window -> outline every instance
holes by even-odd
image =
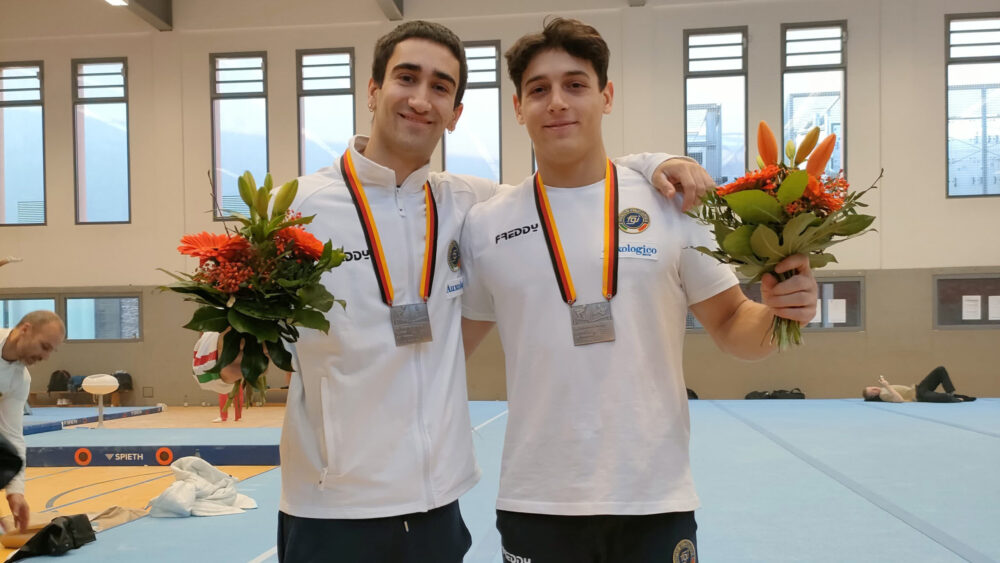
[[[10,299],[0,299],[0,328],[13,328],[27,313],[38,310],[45,310],[55,312],[55,307],[56,301],[52,298],[12,298]]]
[[[828,23],[782,24],[782,63],[783,141],[781,148],[790,140],[798,145],[807,132],[815,126],[820,128],[820,140],[830,134],[837,134],[836,143],[824,174],[835,175],[845,168],[845,79],[846,65],[844,49],[846,38],[846,22],[826,22]]]
[[[684,30],[685,72],[685,110],[686,154],[700,163],[719,185],[725,184],[743,175],[746,171],[747,59],[747,27],[736,27],[705,30]]]
[[[864,324],[863,278],[818,278],[817,282],[819,290],[816,315],[812,321],[802,329],[809,331],[813,330],[832,331],[843,330],[852,331],[863,330]],[[740,285],[744,293],[750,300],[760,303],[762,299],[759,282],[751,285]],[[700,330],[702,326],[689,311],[687,317],[687,330]]]
[[[140,335],[139,297],[100,296],[102,297],[67,297],[65,301],[66,312],[67,340],[138,340]]]
[[[984,274],[982,275],[943,275],[934,277],[936,298],[934,328],[1000,328],[1000,274]]]
[[[260,186],[268,170],[266,74],[266,53],[210,54],[212,101],[213,197],[215,218],[220,220],[235,213],[248,214],[249,210],[240,198],[237,180],[246,171],[250,171]]]
[[[323,167],[331,166],[346,149],[348,140],[355,132],[353,49],[329,49],[325,50],[297,50],[298,65],[299,171],[300,175],[309,174]]]
[[[45,192],[42,87],[42,62],[27,62],[23,63],[0,63],[0,225],[45,224]]]
[[[73,82],[76,204],[76,223],[126,223],[130,221],[130,193],[127,62],[124,58],[110,59],[73,60]]]
[[[501,178],[500,133],[499,40],[482,42],[468,42],[464,44],[469,73],[467,88],[463,98],[464,110],[453,133],[446,134],[443,147],[444,159],[444,169],[453,173],[468,174],[490,179],[499,183]]]
[[[946,16],[947,32],[947,190],[948,196],[971,196],[1000,195],[1000,13],[969,16]]]

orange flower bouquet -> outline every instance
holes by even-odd
[[[178,249],[182,254],[198,258],[200,264],[193,274],[174,274],[161,269],[178,281],[162,288],[184,294],[187,300],[201,304],[185,327],[200,332],[224,332],[222,349],[214,367],[197,377],[202,384],[219,378],[220,369],[234,361],[242,350],[242,384],[249,392],[244,394],[249,404],[257,401],[250,396],[261,397],[266,387],[264,373],[270,361],[283,370],[292,372],[291,355],[284,345],[298,340],[298,326],[328,332],[329,323],[324,314],[336,303],[346,305],[328,292],[321,282],[321,276],[340,264],[344,257],[342,250],[333,248],[329,241],[323,244],[302,227],[314,219],[288,210],[297,192],[297,180],[284,184],[272,198],[273,185],[269,173],[260,189],[247,171],[238,180],[240,196],[249,208],[249,216],[233,213],[241,227],[221,234],[203,233],[184,236]],[[237,393],[235,385],[230,397]]]
[[[819,268],[837,260],[825,250],[830,246],[867,232],[875,217],[858,213],[857,208],[867,206],[859,199],[875,185],[859,192],[848,192],[848,184],[841,173],[834,177],[821,176],[836,144],[836,135],[830,135],[817,144],[820,132],[818,127],[811,129],[797,148],[792,140],[784,147],[787,161],[780,160],[775,136],[765,122],[761,121],[758,130],[758,169],[708,194],[699,209],[690,214],[700,221],[713,227],[718,248],[695,247],[700,251],[724,263],[737,265],[737,271],[754,283],[766,273],[774,274],[782,281],[794,273],[775,274],[773,268],[783,259],[794,254],[807,254],[811,269]],[[771,338],[781,351],[803,342],[799,322],[774,317]],[[798,169],[803,162],[806,168]]]

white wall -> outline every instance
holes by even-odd
[[[0,253],[25,256],[27,263],[3,270],[2,286],[13,288],[158,284],[166,280],[155,268],[190,268],[173,250],[184,232],[222,229],[211,217],[207,172],[211,166],[208,55],[213,52],[267,50],[269,78],[270,169],[279,180],[296,174],[297,146],[294,53],[297,48],[354,46],[356,55],[359,132],[369,128],[364,96],[374,39],[391,28],[373,1],[359,2],[239,0],[175,0],[175,31],[157,32],[125,9],[111,7],[99,0],[0,0],[0,60],[44,59],[48,225],[41,227],[0,227]],[[949,199],[945,197],[944,14],[996,10],[996,3],[985,0],[885,0],[653,3],[640,9],[607,0],[519,2],[412,0],[406,3],[407,16],[441,20],[465,39],[500,39],[503,50],[525,31],[538,29],[549,11],[580,18],[599,28],[613,50],[610,78],[616,85],[616,108],[605,124],[606,145],[611,154],[648,150],[683,151],[682,30],[743,24],[749,27],[749,133],[753,144],[757,119],[780,126],[780,23],[847,19],[847,151],[851,181],[859,188],[886,169],[881,189],[869,195],[879,231],[839,247],[840,268],[848,270],[981,266],[1000,264],[1000,244],[976,244],[996,239],[989,222],[1000,210],[1000,198]],[[74,225],[70,58],[128,56],[130,97],[132,223],[128,225]],[[502,82],[504,179],[514,183],[530,172],[530,143],[510,112],[511,85]],[[440,167],[440,154],[431,161]]]

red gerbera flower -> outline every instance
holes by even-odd
[[[323,244],[311,234],[303,229],[294,227],[288,227],[276,233],[276,238],[282,240],[286,245],[291,244],[293,253],[299,256],[308,258],[312,260],[316,260],[320,258],[323,252]]]
[[[780,168],[775,165],[769,165],[761,170],[750,172],[728,184],[718,188],[716,193],[721,196],[749,189],[759,188],[766,184],[771,184],[773,189],[773,184],[772,180],[778,175]]]
[[[196,234],[183,236],[178,250],[180,253],[205,260],[210,259],[218,261],[231,259],[237,254],[249,248],[248,242],[242,236],[231,236],[227,234],[216,234],[203,232]]]

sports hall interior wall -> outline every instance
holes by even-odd
[[[613,50],[609,74],[616,88],[615,109],[605,120],[605,143],[610,155],[653,150],[682,153],[684,145],[683,30],[748,25],[748,140],[752,160],[757,120],[781,123],[780,24],[847,20],[847,168],[851,183],[860,188],[886,170],[880,189],[868,195],[878,231],[837,247],[839,262],[819,275],[864,277],[864,328],[858,332],[807,333],[807,347],[763,362],[745,363],[721,357],[706,334],[690,333],[684,355],[688,384],[706,398],[734,398],[752,389],[800,387],[811,397],[857,397],[859,388],[881,373],[894,382],[913,382],[936,365],[947,365],[962,389],[974,394],[1000,396],[998,330],[939,330],[933,328],[934,274],[1000,273],[1000,247],[994,219],[1000,215],[1000,197],[946,198],[944,15],[998,11],[995,2],[985,0],[836,0],[691,2],[652,0],[635,9],[622,0],[558,0],[498,2],[448,0],[408,0],[405,16],[440,21],[455,30],[463,40],[500,40],[502,51],[551,13],[579,18],[599,28]],[[43,60],[45,73],[46,225],[0,227],[0,255],[22,256],[25,262],[0,268],[0,298],[52,294],[106,294],[125,289],[142,294],[142,336],[140,342],[68,342],[50,360],[33,367],[33,392],[44,391],[51,370],[64,369],[80,374],[125,369],[136,376],[135,404],[178,403],[199,392],[188,369],[194,333],[181,328],[192,308],[177,296],[153,290],[169,279],[155,268],[189,271],[196,265],[174,251],[182,234],[223,228],[211,219],[207,172],[212,166],[208,63],[210,52],[268,51],[269,168],[278,180],[297,174],[295,49],[354,47],[357,131],[370,130],[364,95],[375,38],[392,28],[373,0],[352,3],[317,0],[174,0],[174,32],[157,32],[134,15],[98,0],[0,0],[0,61]],[[75,225],[71,86],[71,58],[128,57],[131,172],[131,220],[130,224]],[[509,110],[513,86],[501,79],[502,174],[506,182],[518,182],[531,172],[530,141]],[[494,332],[470,363],[470,395],[477,399],[503,398],[502,355]],[[432,158],[432,167],[441,168],[440,149]],[[152,387],[152,396],[143,398],[142,387]]]

